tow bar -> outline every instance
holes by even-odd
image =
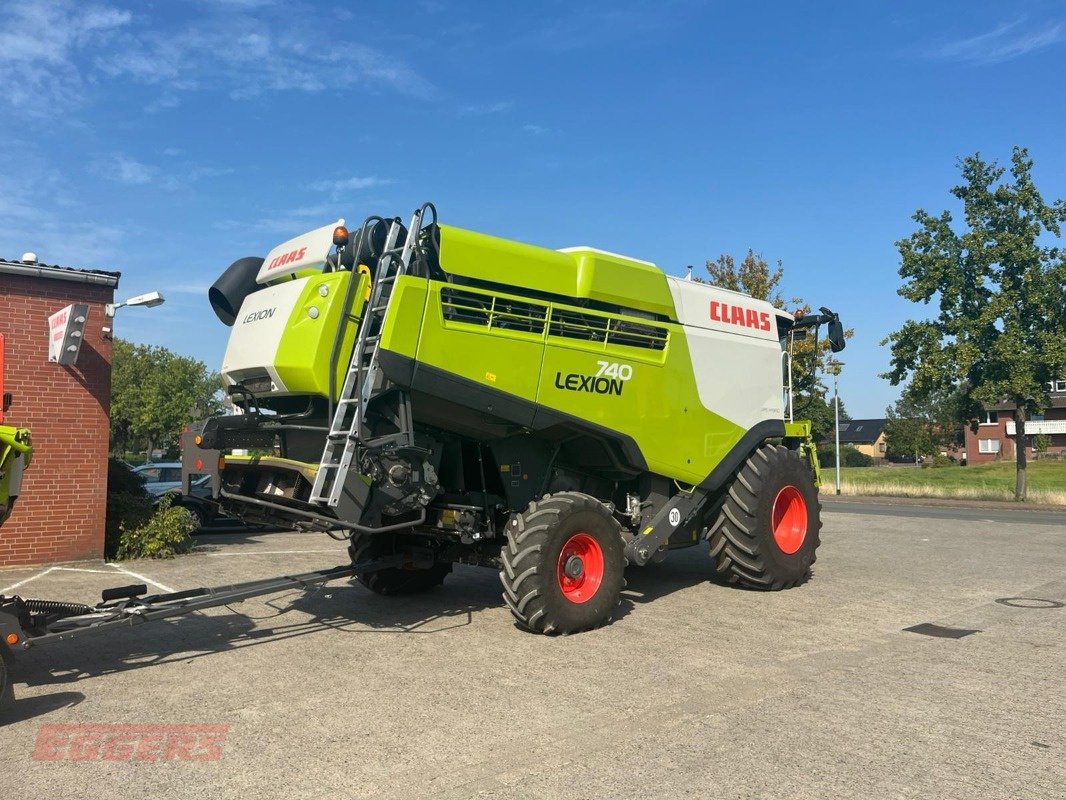
[[[148,595],[144,583],[113,588],[102,591],[102,601],[93,607],[89,605],[0,595],[0,642],[11,649],[22,649],[73,638],[81,635],[173,617],[291,589],[309,589],[328,582],[386,568],[403,566],[405,555],[390,556],[301,574],[282,576],[222,586]]]

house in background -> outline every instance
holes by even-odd
[[[1004,402],[989,408],[979,420],[976,433],[967,425],[964,429],[967,464],[985,463],[1000,459],[1014,459],[1016,426],[1015,420],[1016,404]],[[1066,456],[1066,380],[1058,380],[1049,385],[1050,402],[1044,414],[1035,416],[1025,423],[1026,445],[1026,457],[1031,458],[1037,455],[1035,437],[1040,436],[1045,437],[1048,444],[1046,455],[1060,458]]]
[[[884,430],[887,419],[855,419],[840,422],[840,441],[842,448],[846,443],[854,446],[858,451],[875,459],[886,459],[886,442]]]

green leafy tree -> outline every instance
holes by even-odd
[[[950,392],[955,386],[964,385],[964,406],[968,416],[975,418],[981,407],[1009,401],[1016,405],[1016,499],[1026,499],[1025,420],[1048,405],[1047,384],[1066,371],[1066,260],[1057,245],[1066,216],[1066,201],[1045,202],[1031,178],[1033,162],[1024,148],[1015,147],[1012,154],[1009,180],[1003,181],[1005,169],[974,154],[958,161],[963,182],[950,191],[962,203],[964,225],[957,231],[949,210],[935,217],[920,209],[912,216],[919,230],[897,243],[901,258],[899,273],[904,282],[898,294],[913,302],[927,304],[935,301],[938,311],[932,319],[911,320],[881,343],[891,345],[891,369],[883,375],[896,386],[911,376],[910,390],[915,398]]]
[[[132,448],[143,449],[149,452],[156,448],[169,449],[175,445],[182,429],[188,422],[218,413],[222,411],[221,384],[217,373],[210,373],[202,362],[187,356],[179,355],[165,348],[136,344],[116,338],[113,345],[111,423],[111,444],[113,452],[123,452]]]
[[[923,396],[915,396],[908,386],[897,402],[886,410],[887,421],[885,428],[888,455],[909,456],[921,456],[936,455],[944,449],[962,445],[965,399],[964,390],[956,389],[950,392],[931,392]]]

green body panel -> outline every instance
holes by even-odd
[[[650,349],[610,341],[590,341],[556,335],[551,316],[561,311],[604,320],[623,320],[636,326],[647,326],[647,319],[603,314],[561,304],[531,301],[520,296],[461,289],[464,295],[485,298],[481,304],[469,300],[471,307],[481,309],[487,321],[481,324],[446,318],[441,293],[451,285],[428,281],[428,295],[415,352],[408,330],[401,336],[395,328],[413,326],[409,310],[398,314],[394,305],[389,312],[391,334],[382,339],[382,347],[486,386],[628,435],[639,447],[652,471],[690,484],[702,481],[744,434],[745,430],[703,407],[700,401],[682,326],[661,322],[654,326],[668,337],[662,349]],[[514,330],[499,326],[531,317],[543,321],[540,332]],[[427,284],[424,279],[404,277],[397,284],[397,291],[415,296],[414,283]],[[600,393],[575,389],[578,385],[599,379]],[[515,314],[511,300],[525,310]]]
[[[799,451],[801,456],[807,458],[813,472],[816,488],[821,486],[821,474],[817,451],[812,435],[812,422],[805,420],[785,423],[785,438],[799,440]]]
[[[394,285],[389,307],[383,328],[380,346],[384,349],[412,358],[416,357],[428,291],[427,280],[410,276],[400,276]]]
[[[29,430],[0,425],[0,526],[9,517],[13,505],[11,495],[12,482],[29,464],[32,459],[32,448]]]
[[[310,275],[287,322],[273,365],[288,392],[328,395],[329,360],[346,290],[353,273],[343,272]],[[365,273],[356,273],[357,285],[353,299],[350,323],[346,327],[337,366],[337,393],[343,383],[358,327],[358,319],[363,310],[369,279]],[[318,316],[312,319],[307,310],[313,307],[318,309]],[[320,287],[325,287],[327,294],[322,296]]]
[[[653,264],[585,248],[562,252],[508,240],[441,224],[441,265],[444,271],[502,285],[514,286],[554,295],[592,300],[647,312],[677,320],[674,305],[665,274]]]

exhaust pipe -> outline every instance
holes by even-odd
[[[256,281],[256,277],[264,261],[262,257],[246,257],[236,261],[228,267],[209,289],[208,295],[212,309],[221,322],[227,326],[233,326],[242,303],[247,296],[260,288]]]

